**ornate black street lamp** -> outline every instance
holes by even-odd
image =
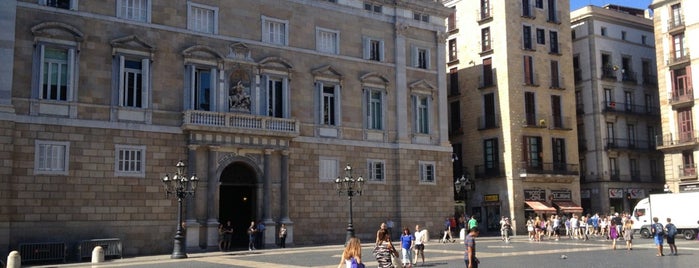
[[[466,217],[468,192],[474,190],[474,186],[475,186],[474,182],[471,180],[469,172],[466,170],[462,177],[456,180],[454,184],[455,189],[457,193],[457,194],[462,193],[463,193],[464,201],[464,217],[465,215]]]
[[[182,200],[189,196],[194,196],[197,185],[199,179],[193,174],[189,179],[185,173],[186,165],[183,161],[179,161],[176,165],[177,170],[173,177],[169,177],[167,173],[162,179],[166,194],[166,198],[170,196],[170,194],[174,194],[178,202],[178,208],[177,231],[174,237],[174,245],[173,252],[171,256],[172,259],[176,259],[187,258],[184,245],[184,231],[182,223],[183,207]]]
[[[349,241],[350,238],[355,236],[353,225],[353,220],[352,199],[355,194],[361,196],[363,188],[364,180],[365,179],[360,176],[355,180],[352,175],[352,168],[348,163],[344,170],[345,174],[344,180],[338,176],[335,181],[336,185],[336,189],[339,195],[347,194],[349,202],[349,220],[348,224],[347,229],[346,241]]]

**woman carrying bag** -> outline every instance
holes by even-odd
[[[377,234],[377,239],[378,241],[374,249],[373,254],[378,262],[379,268],[392,268],[396,267],[400,268],[402,266],[396,266],[392,260],[393,259],[397,260],[398,265],[400,265],[399,255],[394,247],[391,242],[387,230],[381,229]]]

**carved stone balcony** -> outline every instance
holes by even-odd
[[[271,117],[238,113],[222,112],[216,112],[192,110],[184,111],[182,129],[187,130],[216,132],[235,133],[266,136],[287,137],[295,137],[299,135],[300,124],[297,120],[293,119]]]

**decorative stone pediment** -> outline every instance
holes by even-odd
[[[148,52],[152,54],[156,50],[154,46],[146,42],[140,38],[134,35],[130,35],[125,37],[115,39],[109,42],[113,48],[113,53],[120,49],[139,51],[143,51]]]
[[[221,62],[223,60],[223,56],[212,48],[208,46],[202,45],[194,45],[182,51],[182,55],[187,59],[191,59],[209,61]]]
[[[436,87],[430,83],[423,79],[416,81],[408,85],[411,90],[418,91],[427,91],[431,92],[436,90]]]
[[[229,58],[244,61],[253,61],[250,48],[245,44],[240,42],[236,42],[238,43],[234,43],[229,46],[229,53],[226,58]]]
[[[70,25],[60,22],[43,22],[32,27],[31,30],[32,34],[36,37],[41,37],[53,39],[68,40],[78,42],[82,42],[84,38],[84,34],[76,28]]]
[[[259,62],[260,68],[266,69],[270,69],[288,71],[293,68],[293,67],[290,62],[280,57],[268,57],[263,59]]]
[[[324,78],[332,80],[342,81],[342,74],[335,69],[330,65],[326,65],[310,70],[314,77],[319,78]]]
[[[360,77],[360,81],[364,84],[368,84],[379,85],[384,87],[388,87],[389,81],[386,77],[379,73],[375,72],[370,72],[365,74]]]

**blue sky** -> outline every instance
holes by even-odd
[[[647,9],[650,4],[653,0],[570,0],[571,11],[575,10],[588,5],[593,5],[601,7],[607,4],[612,4],[631,7],[645,9]]]

